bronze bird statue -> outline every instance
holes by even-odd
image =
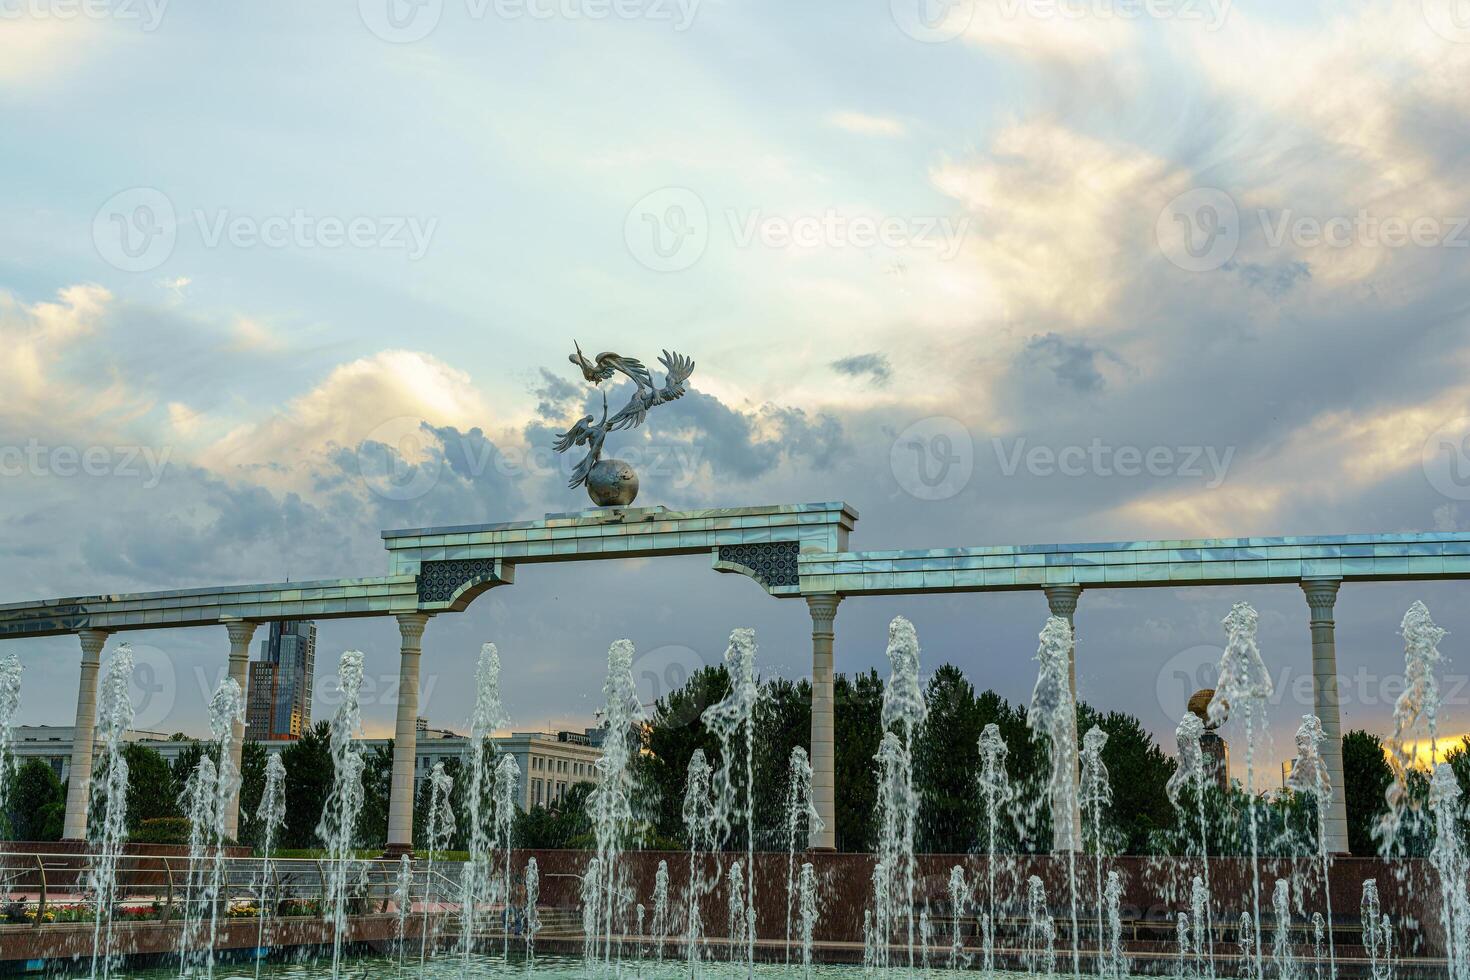
[[[612,378],[615,372],[623,373],[634,381],[641,388],[645,387],[652,388],[653,384],[650,373],[640,360],[633,358],[625,358],[613,352],[604,352],[597,355],[595,361],[589,361],[582,352],[578,343],[574,340],[575,353],[569,356],[569,361],[579,367],[588,382],[597,385]]]

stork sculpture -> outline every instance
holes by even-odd
[[[610,416],[604,389],[602,420],[597,422],[594,415],[584,415],[569,429],[558,436],[553,445],[556,452],[563,454],[575,446],[586,446],[586,455],[572,471],[569,488],[585,485],[593,502],[601,506],[626,506],[632,503],[638,491],[638,478],[631,466],[620,460],[602,458],[604,440],[611,431],[635,428],[643,423],[652,408],[684,396],[695,365],[693,359],[664,349],[659,359],[665,370],[664,385],[656,386],[649,371],[640,360],[605,351],[590,361],[574,340],[575,351],[568,359],[581,370],[585,381],[597,386],[621,373],[635,383],[635,389],[626,406]]]

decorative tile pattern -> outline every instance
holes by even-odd
[[[768,592],[793,594],[799,590],[798,564],[799,546],[795,541],[751,544],[723,545],[717,549],[715,567],[720,570],[745,572],[761,584]]]
[[[471,583],[492,581],[497,585],[503,581],[499,575],[498,562],[492,559],[460,559],[426,562],[422,564],[418,578],[418,597],[420,604],[425,605],[451,602],[462,587]]]

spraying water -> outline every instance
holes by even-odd
[[[411,860],[407,854],[402,854],[400,861],[393,898],[396,912],[396,938],[399,974],[403,973],[404,950],[406,926],[412,903],[412,888],[413,870]]]
[[[755,664],[757,648],[754,631],[745,627],[732,630],[724,659],[732,688],[726,698],[706,709],[702,716],[704,723],[720,743],[720,764],[714,775],[715,806],[714,810],[718,841],[728,841],[737,815],[745,829],[746,853],[745,867],[754,869],[754,714],[759,695],[759,687]],[[753,971],[755,942],[753,931],[743,936],[742,958],[748,972]],[[754,873],[746,876],[743,908],[756,909]]]
[[[803,976],[810,977],[812,965],[812,950],[815,931],[819,918],[819,910],[816,877],[813,865],[808,862],[801,866],[799,878],[799,933],[801,941]]]
[[[982,968],[986,975],[993,975],[995,967],[993,928],[996,916],[996,864],[999,859],[997,835],[1002,812],[1009,806],[1014,794],[1008,777],[1007,766],[1008,749],[996,723],[988,723],[979,738],[980,769],[979,786],[985,809],[986,907],[981,919]]]
[[[633,824],[634,759],[636,751],[632,733],[633,726],[645,720],[646,714],[640,702],[631,668],[634,651],[632,641],[620,640],[611,645],[608,655],[608,672],[604,687],[606,736],[602,756],[596,761],[599,777],[597,788],[588,796],[588,808],[593,821],[596,843],[596,872],[589,866],[593,903],[600,912],[600,928],[605,940],[600,951],[604,964],[610,964],[614,956],[614,935],[625,919],[628,890],[625,886],[626,872],[619,859]],[[594,959],[598,954],[595,918],[591,949]]]
[[[878,788],[879,860],[888,878],[874,897],[875,924],[884,955],[899,913],[903,915],[906,927],[907,962],[910,969],[914,966],[915,936],[914,894],[916,873],[915,836],[920,799],[914,788],[912,752],[917,735],[927,715],[927,706],[920,683],[920,647],[914,626],[900,615],[890,622],[887,655],[891,669],[883,694],[881,717],[883,736],[877,756],[880,770]]]
[[[1438,763],[1438,726],[1441,698],[1438,670],[1447,659],[1438,651],[1438,644],[1448,632],[1435,625],[1424,602],[1415,601],[1405,613],[1399,629],[1404,639],[1405,688],[1396,701],[1394,711],[1394,731],[1386,745],[1388,759],[1394,778],[1386,792],[1387,809],[1376,832],[1380,838],[1386,856],[1392,850],[1407,809],[1415,804],[1409,792],[1409,773],[1415,764],[1415,741],[1426,737],[1430,744],[1430,770]]]
[[[541,927],[539,911],[539,868],[536,858],[533,856],[528,858],[525,873],[525,950],[528,963],[534,963],[535,953],[535,938]]]
[[[1210,897],[1210,875],[1206,802],[1207,773],[1201,739],[1205,730],[1204,722],[1192,712],[1186,712],[1176,729],[1178,752],[1177,765],[1165,788],[1171,803],[1180,813],[1181,823],[1186,820],[1180,799],[1185,788],[1192,788],[1195,796],[1199,847],[1202,875],[1194,878],[1191,885],[1192,912],[1194,917],[1196,934],[1203,932],[1206,970],[1210,976],[1214,975],[1212,904]],[[1201,955],[1197,947],[1196,959]]]
[[[956,864],[951,870],[948,882],[948,891],[951,909],[951,939],[950,950],[947,966],[950,971],[956,970],[960,967],[963,939],[961,924],[966,914],[969,895],[969,887],[966,882],[963,868]]]
[[[1429,859],[1438,875],[1441,893],[1441,922],[1445,937],[1445,950],[1451,980],[1466,980],[1470,975],[1470,896],[1466,890],[1467,875],[1470,865],[1458,829],[1458,822],[1463,809],[1459,783],[1449,763],[1441,762],[1434,767],[1431,779],[1429,803],[1435,833]]]
[[[1036,659],[1040,665],[1027,720],[1029,726],[1049,743],[1051,766],[1049,786],[1053,822],[1062,826],[1057,838],[1064,844],[1067,854],[1071,924],[1073,974],[1080,977],[1080,948],[1078,924],[1078,893],[1076,871],[1076,854],[1081,845],[1080,830],[1075,824],[1078,803],[1073,775],[1077,757],[1075,738],[1075,707],[1071,684],[1072,628],[1064,617],[1051,616],[1040,633],[1040,644]]]
[[[94,913],[94,930],[90,975],[95,979],[98,974],[99,958],[102,978],[110,976],[117,861],[127,836],[126,818],[128,781],[128,767],[123,751],[125,734],[131,726],[134,715],[129,693],[134,667],[131,644],[122,644],[110,659],[101,689],[97,730],[101,751],[104,777],[91,783],[89,838],[90,854],[88,878]]]
[[[788,862],[787,867],[786,928],[786,961],[790,962],[793,906],[797,897],[794,890],[795,859],[800,841],[804,852],[810,837],[825,827],[812,801],[812,769],[805,749],[800,746],[793,746],[788,767],[788,784],[785,809]]]
[[[10,749],[13,733],[14,719],[19,707],[22,668],[17,656],[12,654],[0,661],[0,813],[4,812],[10,771],[15,768],[14,756]]]
[[[218,774],[210,755],[202,755],[185,787],[185,797],[190,825],[188,870],[185,881],[184,918],[178,940],[181,976],[188,975],[191,967],[203,963],[199,940],[206,907],[206,898],[202,895],[208,875],[206,860],[214,830],[214,804]]]
[[[1320,720],[1314,715],[1309,714],[1304,716],[1296,735],[1297,754],[1291,769],[1289,785],[1293,791],[1312,795],[1317,818],[1316,835],[1327,921],[1331,922],[1332,914],[1330,879],[1330,858],[1326,827],[1333,797],[1333,791],[1326,766],[1321,756],[1321,746],[1325,737]],[[1335,979],[1337,973],[1335,940],[1329,928],[1326,934],[1329,975]]]
[[[694,749],[688,766],[682,814],[689,845],[689,863],[685,941],[687,963],[691,974],[697,973],[702,959],[703,937],[701,902],[709,884],[704,874],[705,856],[711,854],[715,848],[714,806],[711,783],[712,773],[702,749]]]
[[[656,869],[654,891],[653,931],[656,943],[655,954],[656,962],[662,963],[664,948],[668,935],[670,926],[669,917],[670,913],[669,902],[669,871],[667,861],[661,858]]]
[[[469,736],[465,747],[468,782],[466,797],[469,823],[469,854],[461,873],[461,952],[464,969],[468,968],[476,937],[478,911],[481,905],[489,902],[493,870],[491,866],[493,843],[488,818],[493,818],[495,773],[490,763],[496,749],[490,736],[509,721],[503,708],[499,685],[500,663],[495,643],[484,643],[481,649],[476,672],[476,698],[469,724]]]
[[[191,870],[199,858],[208,859],[203,874],[201,903],[193,911],[194,937],[187,928],[183,934],[185,944],[198,939],[206,909],[209,923],[208,941],[203,953],[206,976],[213,976],[224,874],[225,826],[229,809],[239,792],[240,775],[233,761],[234,726],[244,722],[244,698],[237,681],[227,676],[217,687],[210,704],[211,755],[218,760],[212,767],[212,780],[206,778],[201,781],[199,805],[203,813],[190,813],[196,821],[202,815],[206,823],[202,839],[196,841],[196,835],[191,834]],[[197,842],[205,851],[196,854],[193,847]]]
[[[520,778],[520,771],[516,758],[507,754],[500,757],[495,769],[493,790],[496,843],[502,857],[502,873],[499,891],[499,896],[504,914],[503,929],[503,957],[508,959],[511,927],[510,918],[512,891],[512,833],[516,808],[515,798]]]
[[[1104,892],[1104,898],[1106,909],[1106,941],[1099,968],[1100,975],[1104,977],[1119,978],[1127,977],[1128,971],[1127,961],[1122,944],[1121,898],[1122,894],[1122,885],[1118,871],[1109,871]]]
[[[1217,727],[1239,711],[1242,715],[1245,743],[1246,782],[1252,877],[1251,906],[1254,974],[1258,979],[1263,976],[1264,968],[1260,936],[1260,887],[1259,864],[1260,849],[1257,804],[1254,780],[1257,742],[1266,732],[1265,706],[1272,693],[1273,685],[1256,643],[1258,615],[1250,604],[1235,603],[1223,622],[1227,635],[1226,645],[1221,658],[1216,692],[1207,709],[1210,722]]]
[[[1055,948],[1055,926],[1048,909],[1044,885],[1038,876],[1032,874],[1027,881],[1027,920],[1025,930],[1025,947],[1024,956],[1028,974],[1049,977],[1055,972],[1056,963]]]
[[[423,973],[428,948],[432,945],[430,911],[432,891],[435,882],[434,865],[438,853],[446,849],[456,830],[456,819],[452,803],[453,779],[445,770],[443,762],[436,762],[429,775],[430,799],[425,838],[428,852],[423,901],[424,906],[421,933],[419,973]]]
[[[354,845],[357,821],[363,805],[363,756],[355,738],[361,729],[360,694],[363,677],[363,653],[349,649],[340,656],[338,674],[342,700],[330,724],[330,746],[334,776],[333,788],[324,806],[316,831],[326,850],[328,870],[323,907],[332,916],[333,930],[332,977],[340,977],[343,937],[347,929],[347,907],[349,892],[355,877]]]
[[[1272,951],[1272,959],[1278,980],[1295,980],[1298,976],[1298,965],[1292,948],[1291,931],[1290,885],[1287,880],[1277,879],[1274,886],[1272,901],[1275,924]]]
[[[1105,941],[1105,925],[1106,913],[1103,872],[1104,841],[1103,836],[1103,809],[1111,806],[1112,794],[1108,771],[1102,757],[1102,751],[1109,737],[1100,727],[1094,726],[1084,736],[1081,757],[1081,770],[1079,802],[1087,816],[1091,832],[1095,866],[1094,873],[1099,969],[1102,973],[1107,960]]]
[[[746,905],[745,881],[741,861],[737,859],[731,865],[728,872],[727,907],[727,918],[728,956],[733,963],[743,960],[745,943]]]
[[[274,876],[274,852],[276,837],[285,820],[285,802],[284,791],[285,767],[280,754],[271,754],[266,761],[264,786],[256,814],[260,837],[260,846],[263,857],[258,895],[257,947],[255,957],[255,976],[259,977],[259,966],[268,949],[265,928],[269,890]]]
[[[1391,925],[1387,916],[1382,914],[1376,879],[1366,879],[1363,883],[1360,909],[1364,948],[1369,962],[1369,980],[1390,980],[1392,973],[1392,954]]]

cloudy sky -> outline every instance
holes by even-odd
[[[692,393],[609,445],[643,472],[642,503],[686,507],[845,499],[862,513],[853,548],[1470,528],[1469,188],[1470,20],[1449,1],[865,0],[840,5],[714,0],[384,0],[201,6],[150,0],[16,0],[0,6],[0,600],[383,573],[380,529],[531,518],[585,505],[545,446],[588,402],[567,357],[573,343],[653,359],[670,347],[698,360]],[[436,726],[462,726],[478,644],[499,643],[512,722],[520,729],[591,721],[608,643],[631,636],[652,679],[718,661],[732,626],[755,625],[766,672],[800,677],[808,668],[807,610],[693,559],[534,567],[426,633],[424,712]],[[1088,591],[1078,608],[1080,690],[1089,702],[1135,713],[1165,740],[1224,637],[1218,621],[1242,597],[1261,608],[1261,648],[1277,675],[1276,754],[1310,703],[1307,610],[1299,589]],[[838,615],[839,669],[880,666],[890,616],[915,620],[929,668],[948,660],[1012,699],[1028,697],[1045,604],[1038,593],[849,600]],[[1398,619],[1420,597],[1448,630],[1450,729],[1470,729],[1468,585],[1346,585],[1337,606],[1345,724],[1385,730],[1402,666]],[[139,720],[158,730],[198,731],[228,646],[223,629],[133,634],[148,681]],[[391,731],[398,636],[391,620],[321,624],[318,674],[349,646],[368,653],[368,728]],[[27,666],[20,722],[71,724],[78,653],[74,638],[10,642]]]

